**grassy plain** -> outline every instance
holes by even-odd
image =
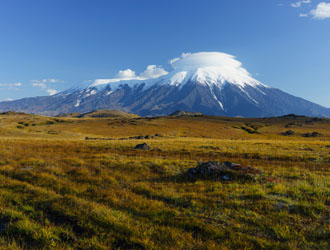
[[[201,116],[146,118],[55,118],[21,114],[1,114],[0,119],[0,249],[330,249],[330,120],[304,117],[290,117],[259,119],[230,118]],[[192,181],[183,176],[187,169],[195,167],[198,161],[230,161],[255,167],[263,171],[263,177],[256,181],[230,181],[226,182],[207,180]],[[150,146],[151,150],[135,150],[134,145],[145,142]],[[159,134],[154,138],[140,140],[128,137],[142,136]],[[281,134],[289,130],[295,133],[287,136]],[[305,137],[313,132],[319,133],[316,137]]]

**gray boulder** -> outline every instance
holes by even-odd
[[[139,144],[135,146],[135,149],[148,150],[151,148],[145,143],[141,143],[143,144]]]

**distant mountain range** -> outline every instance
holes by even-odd
[[[330,109],[286,93],[278,89],[272,88],[254,79],[241,65],[234,57],[223,53],[215,52],[200,52],[202,53],[187,54],[177,59],[172,62],[173,70],[167,74],[153,79],[105,79],[101,81],[95,81],[85,86],[80,86],[64,91],[52,96],[36,97],[0,103],[0,111],[6,111],[10,110],[45,115],[56,115],[75,112],[84,113],[100,109],[110,109],[133,113],[142,116],[154,116],[167,115],[179,110],[190,112],[199,112],[210,115],[253,117],[260,117],[279,116],[292,113],[300,115],[326,117],[330,117]]]

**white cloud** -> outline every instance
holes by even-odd
[[[293,3],[292,2],[291,7],[298,8],[299,8],[303,5],[301,4],[306,4],[311,3],[311,0],[301,0],[295,3]]]
[[[183,70],[187,68],[190,69],[191,67],[195,68],[196,67],[200,68],[201,67],[214,67],[212,66],[221,67],[227,67],[239,69],[243,69],[241,67],[242,64],[233,56],[225,53],[217,52],[199,52],[197,53],[183,53],[180,59],[180,60],[175,61],[172,65],[175,69],[181,69]]]
[[[140,77],[143,78],[148,79],[155,78],[168,74],[168,73],[163,67],[155,65],[151,65],[147,66],[146,70],[140,74]]]
[[[54,89],[47,89],[46,91],[50,96],[55,95],[58,91]]]
[[[325,19],[330,18],[330,3],[322,2],[317,5],[316,9],[311,10],[310,14],[316,19]]]
[[[134,71],[130,69],[125,69],[127,70],[121,70],[117,73],[116,77],[120,79],[132,79],[136,78],[136,76],[135,71]]]
[[[135,71],[131,70],[132,69],[121,70],[116,74],[116,78],[108,79],[98,79],[94,80],[92,86],[95,86],[102,85],[110,83],[119,82],[123,80],[145,80],[159,77],[168,74],[168,73],[162,66],[152,65],[148,65],[145,71],[144,71],[138,75],[136,75]]]
[[[40,80],[32,80],[30,81],[33,87],[35,87],[39,88],[44,91],[50,95],[53,95],[59,92],[53,88],[52,85],[59,82],[63,82],[62,80],[54,79],[42,79]]]
[[[300,13],[299,16],[302,17],[308,17],[309,15],[310,14]]]

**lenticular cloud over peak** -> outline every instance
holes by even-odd
[[[170,62],[172,66],[176,69],[187,69],[205,67],[222,67],[241,68],[242,63],[235,59],[235,57],[231,55],[225,53],[219,52],[199,52],[195,53],[183,53],[181,57],[179,58],[172,59]]]

